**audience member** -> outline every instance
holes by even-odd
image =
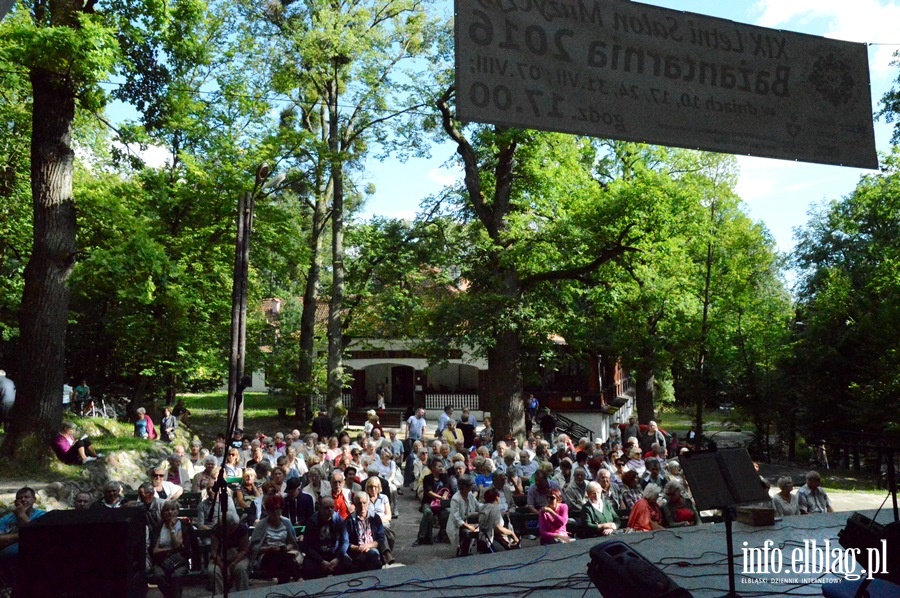
[[[572,541],[566,530],[568,522],[568,507],[562,500],[562,494],[558,488],[551,488],[547,495],[547,504],[541,508],[538,518],[538,528],[540,535],[540,541],[542,545],[558,543],[566,543]]]
[[[451,545],[456,547],[457,556],[468,556],[471,540],[477,530],[477,526],[469,520],[470,516],[477,515],[479,504],[472,492],[473,484],[469,478],[461,478],[458,482],[458,490],[452,497],[450,503],[449,514],[446,525],[446,533]]]
[[[11,412],[15,402],[16,396],[16,387],[13,381],[7,377],[5,370],[0,369],[0,424],[8,433],[9,429],[9,424],[11,420]]]
[[[164,442],[171,442],[175,437],[175,431],[177,427],[177,418],[172,413],[167,405],[164,409],[164,414],[160,422],[160,440]]]
[[[436,433],[436,437],[440,437],[443,433],[447,426],[448,421],[452,418],[454,410],[451,405],[446,405],[443,411],[440,415],[438,421]]]
[[[830,499],[824,489],[821,488],[821,477],[818,471],[809,471],[806,475],[806,484],[798,490],[798,506],[800,514],[826,513],[830,513],[834,512]]]
[[[177,486],[181,486],[185,491],[199,491],[192,486],[193,468],[188,460],[182,458],[182,455],[176,452],[171,454],[167,459],[168,463],[168,468],[166,480],[167,481]]]
[[[622,500],[625,509],[632,509],[636,503],[640,501],[643,497],[643,493],[640,487],[638,475],[634,470],[625,471],[622,478],[623,485],[622,492]]]
[[[152,420],[143,407],[141,407],[136,410],[137,418],[134,424],[134,435],[139,438],[152,440],[156,439],[157,435]]]
[[[210,554],[210,560],[207,570],[210,585],[215,595],[222,594],[224,590],[223,567],[228,570],[228,579],[237,591],[243,591],[249,589],[250,544],[249,540],[250,534],[248,527],[240,523],[237,513],[228,510],[226,514],[225,524],[224,544],[222,544],[222,535],[217,529],[212,535]],[[224,559],[220,546],[224,546]]]
[[[331,482],[330,495],[334,503],[334,511],[343,519],[347,519],[354,509],[351,490],[345,487],[344,482],[345,477],[343,472],[336,470],[332,473]]]
[[[159,498],[169,501],[178,499],[184,492],[183,488],[166,480],[167,474],[167,469],[164,464],[151,470],[150,474],[151,478],[151,482],[155,493]]]
[[[369,512],[369,496],[364,492],[358,492],[353,498],[355,510],[347,519],[348,547],[348,553],[357,571],[370,571],[380,569],[382,565],[382,555],[379,550],[385,543],[385,536],[382,522],[378,515]]]
[[[636,502],[631,511],[628,523],[628,527],[637,532],[642,532],[659,530],[664,529],[662,525],[662,516],[658,501],[660,492],[660,488],[653,484],[648,484],[644,489],[642,493],[642,498]]]
[[[486,491],[484,497],[485,501],[479,510],[477,552],[484,554],[498,552],[519,547],[519,539],[511,525],[507,528],[504,516],[504,511],[501,505],[501,494],[495,486]]]
[[[302,481],[299,477],[290,478],[286,483],[285,508],[285,514],[293,526],[304,526],[315,513],[315,506],[312,496],[301,491]]]
[[[693,526],[701,523],[700,515],[693,503],[691,499],[684,496],[684,487],[680,482],[670,481],[666,485],[663,491],[666,499],[666,503],[661,508],[664,526],[668,528]]]
[[[64,463],[71,465],[80,465],[94,460],[98,457],[98,453],[93,448],[89,437],[85,435],[80,439],[76,441],[74,437],[76,426],[70,422],[63,422],[60,427],[59,432],[52,442],[51,447],[58,458]]]
[[[18,575],[19,530],[46,513],[45,510],[35,509],[36,493],[31,487],[23,487],[16,492],[13,511],[0,518],[0,577],[13,587]]]
[[[621,492],[621,490],[617,485],[612,483],[612,474],[608,469],[600,468],[597,472],[595,480],[599,485],[601,489],[601,498],[610,503],[613,509],[624,509]]]
[[[256,472],[249,468],[244,470],[241,483],[235,491],[235,501],[238,507],[242,509],[248,509],[254,500],[260,496],[260,489],[256,482]]]
[[[193,528],[178,518],[179,504],[177,500],[171,499],[166,502],[162,509],[162,519],[156,529],[152,543],[153,577],[161,593],[167,598],[180,598],[182,594],[184,577],[189,573],[189,559],[200,557],[194,553]]]
[[[101,499],[93,503],[92,508],[120,508],[124,503],[124,499],[122,493],[123,488],[121,483],[117,481],[108,481],[103,487],[103,495]]]
[[[291,521],[282,515],[284,500],[281,495],[275,494],[266,497],[264,502],[265,516],[260,518],[257,522],[250,539],[250,548],[253,561],[258,569],[277,578],[279,585],[301,577],[301,568],[298,558],[301,551]]]
[[[604,497],[602,486],[599,482],[593,481],[587,484],[586,494],[588,499],[584,509],[584,532],[587,537],[608,536],[618,529],[621,523],[620,519],[616,513],[614,505],[608,498]]]
[[[93,497],[90,492],[85,490],[81,490],[76,493],[74,497],[73,506],[73,510],[87,510],[90,508],[93,501]]]
[[[575,519],[581,519],[585,504],[587,501],[587,471],[580,467],[574,470],[572,481],[563,488],[563,499],[569,510],[569,516]]]
[[[647,484],[652,483],[662,488],[664,488],[668,480],[666,478],[661,471],[661,466],[659,460],[655,457],[649,457],[644,460],[645,466],[645,470],[641,477],[641,488],[646,487]]]
[[[311,431],[316,434],[321,439],[334,436],[335,431],[333,423],[330,417],[323,411],[319,411],[317,416],[312,420]]]
[[[528,510],[535,515],[539,515],[544,507],[548,506],[550,502],[551,491],[558,491],[561,499],[561,490],[557,484],[548,480],[546,472],[542,470],[538,470],[535,474],[535,483],[528,488],[526,502]]]
[[[224,474],[226,478],[241,478],[243,473],[243,469],[240,465],[240,453],[238,449],[233,447],[228,447],[223,467],[224,467]]]
[[[310,520],[303,538],[303,578],[309,580],[349,572],[352,568],[352,562],[347,553],[349,545],[349,539],[345,520],[336,512],[333,499],[328,496],[323,496],[319,503],[319,507],[315,516]]]
[[[193,520],[195,527],[199,530],[210,530],[220,523],[221,519],[221,497],[216,495],[215,484],[212,484],[197,490],[203,494],[203,499],[197,504],[197,513]],[[230,494],[229,490],[226,488],[222,491],[226,493],[227,499],[226,513],[233,513],[237,514],[234,502]]]
[[[772,505],[775,511],[775,515],[780,517],[791,516],[800,514],[798,493],[792,493],[793,487],[793,480],[789,477],[780,477],[777,482],[779,492],[772,496]]]
[[[217,477],[218,470],[217,461],[214,456],[209,455],[203,459],[202,463],[203,469],[196,473],[192,481],[192,488],[196,491],[201,487],[201,480],[207,480],[205,485],[209,485],[210,482],[214,483]]]
[[[438,518],[440,531],[438,540],[441,541],[445,535],[446,522],[449,514],[443,507],[443,501],[448,501],[452,495],[448,480],[449,476],[445,472],[441,458],[436,458],[431,461],[430,473],[424,477],[422,487],[423,492],[421,509],[423,514],[417,538],[412,546],[417,546],[421,544],[432,544],[432,530],[434,519]]]
[[[392,564],[394,560],[391,554],[395,544],[395,534],[391,526],[392,514],[389,498],[382,491],[382,484],[379,478],[375,477],[371,477],[366,480],[366,492],[369,496],[369,514],[373,514],[378,515],[381,520],[385,538],[385,545],[378,547],[387,565]]]

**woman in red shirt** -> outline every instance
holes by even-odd
[[[636,503],[633,507],[628,522],[628,527],[633,529],[636,532],[642,532],[659,530],[664,529],[662,525],[662,514],[657,501],[660,493],[660,488],[654,484],[648,484],[644,489],[643,494],[643,498]]]

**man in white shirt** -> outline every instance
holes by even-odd
[[[418,408],[414,416],[410,416],[407,421],[407,433],[405,443],[405,453],[409,456],[412,452],[412,445],[417,440],[423,440],[427,424],[424,416],[425,412],[424,409]]]
[[[830,499],[824,489],[820,487],[821,477],[818,471],[811,471],[806,474],[806,479],[807,483],[798,490],[798,498],[800,514],[829,513],[834,512]]]

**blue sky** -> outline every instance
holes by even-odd
[[[734,20],[739,22],[869,44],[869,62],[872,90],[873,110],[897,76],[900,68],[890,66],[892,53],[900,48],[900,0],[713,0],[656,0],[643,3]],[[774,236],[780,250],[788,251],[794,246],[793,229],[807,222],[807,212],[814,204],[845,196],[853,190],[860,176],[873,172],[862,169],[739,156],[741,175],[738,191],[747,204],[747,211],[753,219],[763,221]],[[431,159],[415,159],[404,163],[371,161],[366,178],[376,186],[376,192],[365,205],[363,216],[413,217],[422,199],[463,176],[456,169],[442,167],[453,156],[454,146],[446,144],[433,147]],[[876,148],[881,152],[888,149],[891,127],[882,122],[875,122]]]

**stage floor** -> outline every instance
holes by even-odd
[[[428,564],[397,567],[371,572],[261,588],[231,595],[244,597],[285,596],[410,595],[429,596],[513,596],[517,595],[588,596],[601,595],[587,576],[590,549],[601,541],[622,540],[696,597],[723,596],[729,588],[725,524],[715,524],[701,527],[643,533],[616,535],[604,540],[581,540],[565,545],[535,547],[493,555],[476,555]],[[741,596],[822,596],[822,586],[843,579],[845,571],[859,575],[863,567],[851,560],[838,543],[836,534],[846,526],[850,511],[840,513],[789,517],[768,527],[754,527],[734,522],[735,590]],[[887,508],[878,515],[877,522],[885,524],[892,521],[892,512]],[[868,517],[874,517],[875,511],[862,511]],[[884,555],[872,554],[873,560]]]

